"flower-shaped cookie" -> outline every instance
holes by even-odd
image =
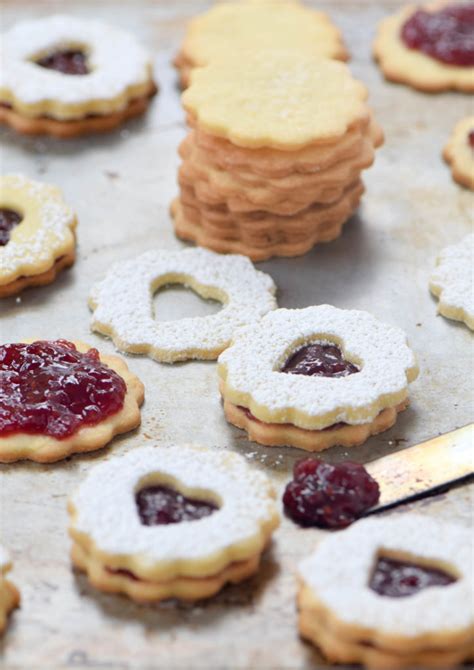
[[[133,353],[145,353],[157,360],[170,363],[188,359],[215,359],[229,343],[234,333],[239,327],[251,323],[276,307],[275,293],[276,287],[269,276],[257,270],[246,257],[235,255],[224,256],[202,249],[189,249],[182,251],[159,250],[147,252],[139,257],[114,265],[103,280],[96,284],[91,291],[89,304],[93,312],[92,329],[112,338],[118,349]],[[187,318],[175,321],[159,322],[154,319],[153,306],[153,295],[159,288],[170,284],[180,284],[190,288],[203,298],[217,300],[223,304],[222,311],[212,316]]]
[[[6,579],[6,574],[12,567],[10,559],[8,554],[4,548],[0,545],[0,634],[5,630],[8,614],[20,604],[20,595],[16,587],[11,582]]]
[[[0,83],[0,121],[26,134],[48,134],[60,137],[71,137],[86,133],[110,130],[129,118],[142,113],[148,105],[150,98],[156,91],[152,76],[151,59],[134,37],[123,31],[96,21],[84,20],[70,16],[54,15],[17,24],[2,36]]]
[[[279,522],[272,486],[265,475],[252,470],[243,458],[227,451],[214,451],[189,446],[137,448],[123,457],[114,459],[94,468],[70,499],[69,510],[71,517],[70,534],[73,540],[72,559],[75,565],[86,572],[92,584],[103,591],[125,593],[136,601],[156,601],[174,597],[189,601],[212,596],[228,582],[239,582],[257,571],[261,556]]]
[[[250,438],[263,444],[297,446],[314,452],[338,444],[350,446],[362,443],[371,435],[387,429],[395,422],[397,414],[408,405],[408,383],[417,378],[418,370],[414,354],[408,346],[405,335],[401,330],[382,323],[366,312],[338,309],[328,304],[297,310],[280,309],[266,315],[260,322],[239,331],[232,344],[218,359],[218,370],[226,417],[232,423],[246,430]]]
[[[456,244],[446,247],[438,257],[436,267],[430,278],[429,286],[432,293],[439,298],[438,312],[450,319],[464,322],[472,331],[474,328],[474,234],[470,234]]]
[[[57,340],[0,345],[0,462],[10,462],[25,459],[41,462],[54,462],[77,452],[87,452],[101,448],[116,435],[132,430],[140,424],[140,407],[144,397],[143,383],[131,373],[123,360],[116,356],[100,355],[98,351],[82,343]]]
[[[75,257],[75,230],[77,221],[74,213],[64,201],[61,192],[54,186],[30,180],[21,175],[0,176],[0,298],[14,295],[29,286],[36,286],[51,283],[61,270],[73,264]]]
[[[462,119],[457,123],[450,138],[443,151],[443,157],[450,166],[454,181],[474,191],[474,115]]]
[[[405,514],[391,518],[363,520],[347,530],[323,540],[312,556],[300,563],[299,628],[302,635],[321,648],[330,661],[347,664],[360,663],[369,668],[409,668],[452,667],[472,657],[474,628],[471,535],[467,528],[412,514]]]
[[[474,51],[472,47],[472,32],[474,24],[474,5],[470,3],[452,2],[442,0],[422,6],[409,5],[402,8],[395,14],[381,21],[373,48],[374,54],[386,78],[426,92],[437,92],[454,89],[466,92],[474,91]]]

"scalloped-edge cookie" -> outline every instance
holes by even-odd
[[[0,122],[28,134],[48,134],[60,137],[72,137],[86,133],[110,130],[129,118],[143,112],[157,89],[153,81],[151,59],[134,37],[126,32],[99,22],[63,15],[55,15],[18,23],[2,35],[2,66],[0,74]]]
[[[399,329],[380,322],[367,312],[338,309],[328,304],[295,310],[280,309],[266,315],[260,322],[239,331],[231,345],[218,359],[218,371],[226,415],[229,421],[247,430],[252,438],[265,444],[296,446],[308,450],[317,451],[338,444],[353,446],[366,440],[368,436],[389,428],[395,422],[397,413],[405,408],[408,402],[408,383],[417,378],[418,370],[414,354],[407,344],[406,335]]]
[[[26,342],[0,345],[0,371],[7,382],[0,391],[0,464],[26,459],[42,463],[55,462],[76,453],[83,453],[99,449],[111,441],[114,436],[130,431],[140,424],[140,407],[144,399],[144,386],[138,378],[130,372],[125,362],[117,356],[100,354],[97,350],[84,343],[60,340]]]
[[[443,157],[450,166],[454,181],[474,191],[474,114],[459,121],[456,125],[447,144],[445,146],[443,152]]]
[[[430,277],[429,286],[431,293],[439,298],[438,312],[447,318],[464,322],[472,331],[474,328],[474,233],[464,237],[461,241],[442,250],[437,259],[436,267]]]
[[[73,210],[64,202],[61,192],[57,187],[29,179],[22,174],[0,175],[0,298],[17,294],[25,288],[51,283],[62,269],[73,264],[75,257],[75,231],[77,220]]]
[[[146,354],[158,361],[169,363],[191,359],[215,359],[228,345],[236,330],[258,319],[277,306],[275,298],[276,287],[270,276],[255,269],[251,262],[243,256],[233,255],[223,256],[204,249],[188,249],[178,251],[162,250],[150,251],[136,258],[116,264],[110,269],[105,278],[97,283],[91,290],[89,304],[93,312],[91,329],[111,337],[117,349],[128,352]],[[160,288],[170,284],[180,284],[191,289],[204,299],[215,299],[224,305],[218,314],[202,317],[191,317],[173,321],[161,322],[155,320],[153,310],[153,295]]]
[[[415,514],[404,514],[391,518],[363,520],[344,531],[324,539],[311,556],[300,563],[299,570],[300,587],[298,597],[300,634],[320,648],[331,662],[350,664],[358,663],[375,670],[421,667],[452,667],[474,657],[473,641],[474,627],[471,540],[469,529]]]
[[[91,583],[100,590],[125,594],[137,601],[158,601],[174,597],[191,601],[212,596],[228,582],[238,582],[257,572],[262,554],[279,522],[273,487],[265,474],[252,470],[243,457],[225,450],[211,450],[189,445],[137,448],[123,457],[113,459],[94,468],[71,497],[68,507],[71,518],[69,532],[73,541],[72,560],[75,566],[86,572]]]
[[[188,24],[184,41],[174,63],[179,71],[182,87],[188,86],[193,69],[220,60],[223,54],[257,48],[269,48],[276,47],[308,52],[313,55],[342,60],[348,60],[348,54],[343,42],[341,34],[326,14],[293,2],[267,0],[263,2],[228,2],[215,5],[208,11],[192,19]]]
[[[9,555],[5,549],[0,544],[0,636],[3,632],[7,624],[8,616],[12,610],[18,607],[20,603],[20,595],[18,590],[15,585],[6,578],[6,574],[11,570],[12,564]]]
[[[465,92],[474,92],[474,66],[458,66],[447,64],[417,49],[408,47],[401,36],[401,31],[408,20],[420,9],[427,12],[436,12],[452,4],[460,5],[460,3],[453,3],[442,1],[419,6],[411,4],[403,7],[396,13],[386,18],[381,21],[373,47],[373,53],[386,79],[399,83],[406,84],[416,89],[426,92],[439,92],[453,89]],[[437,40],[441,38],[438,31]]]

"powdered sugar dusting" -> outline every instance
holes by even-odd
[[[0,545],[0,575],[8,570],[10,566],[11,562],[10,557],[8,553],[4,547]]]
[[[187,249],[183,251],[155,250],[147,252],[139,257],[114,265],[103,280],[93,287],[90,296],[90,304],[94,312],[91,324],[92,329],[111,336],[116,346],[122,350],[148,354],[157,360],[169,362],[191,358],[215,358],[228,344],[237,329],[258,319],[276,306],[274,282],[269,276],[256,270],[248,258],[237,255],[222,255],[203,249]],[[225,304],[220,312],[211,316],[187,318],[176,321],[158,322],[153,317],[153,295],[157,287],[171,283],[180,283],[203,291],[204,297],[218,297]]]

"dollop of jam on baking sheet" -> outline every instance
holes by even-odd
[[[95,425],[122,409],[126,392],[126,384],[118,374],[100,361],[98,350],[92,348],[85,353],[80,353],[73,343],[63,340],[51,341],[37,341],[30,344],[22,343],[0,345],[0,437],[16,433],[39,434],[59,439],[70,437],[82,427]]]
[[[294,467],[293,480],[287,484],[283,497],[284,508],[288,516],[301,525],[335,529],[346,527],[377,503],[380,493],[378,484],[361,464],[349,462],[330,464],[314,458],[307,458],[297,462]]]
[[[469,132],[468,137],[468,143],[470,147],[474,150],[474,129],[473,129]]]
[[[83,51],[76,49],[58,49],[33,62],[41,67],[59,72],[68,75],[85,75],[89,73],[86,55]]]
[[[198,520],[209,516],[218,509],[217,505],[210,501],[191,498],[187,497],[171,487],[163,485],[155,485],[143,488],[136,493],[135,498],[137,509],[142,525],[148,526],[173,524],[188,521]]]
[[[329,344],[315,343],[302,347],[291,355],[282,367],[281,372],[291,374],[296,374],[308,376],[337,377],[344,377],[359,372],[360,368],[345,359],[340,348],[334,344]]]
[[[429,567],[411,562],[398,560],[383,556],[379,556],[369,583],[369,587],[380,595],[394,598],[411,596],[431,586],[446,586],[457,581],[455,577],[438,568]]]
[[[401,38],[407,47],[418,50],[435,59],[447,65],[466,67],[474,65],[474,2],[468,3],[459,3],[445,7],[435,12],[419,9],[406,21],[401,30]]]
[[[11,230],[21,222],[23,217],[16,211],[6,208],[0,208],[0,246],[4,246],[7,245],[10,239],[10,234]]]

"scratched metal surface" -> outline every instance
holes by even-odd
[[[139,357],[129,359],[130,366],[144,381],[148,390],[141,429],[118,440],[102,451],[46,467],[25,463],[0,467],[0,528],[3,541],[11,550],[15,564],[13,576],[22,592],[22,603],[0,645],[3,668],[103,668],[109,670],[326,668],[318,653],[298,639],[296,627],[294,566],[314,545],[321,532],[298,529],[285,519],[257,577],[244,584],[226,589],[214,599],[194,607],[176,605],[136,606],[124,598],[99,594],[69,568],[66,504],[68,494],[94,464],[140,445],[193,441],[237,451],[271,476],[280,491],[300,450],[263,448],[245,441],[242,433],[226,424],[220,407],[214,363],[190,363],[167,367]],[[260,265],[278,282],[280,306],[301,307],[325,301],[343,307],[368,309],[382,319],[403,327],[419,357],[421,376],[412,387],[412,404],[390,431],[351,451],[351,458],[364,462],[468,423],[472,417],[472,337],[466,328],[435,316],[435,304],[426,287],[436,251],[470,231],[473,197],[453,183],[439,154],[453,124],[473,107],[468,97],[457,94],[426,96],[400,86],[385,84],[368,51],[377,21],[398,3],[366,0],[323,3],[343,30],[353,56],[352,69],[370,87],[372,104],[386,134],[386,142],[366,177],[367,193],[359,212],[339,240],[295,260],[275,260]],[[17,0],[0,4],[2,29],[23,18],[67,10],[83,17],[98,17],[134,31],[156,54],[156,74],[161,89],[146,117],[109,136],[67,142],[25,139],[7,131],[0,132],[2,172],[18,171],[60,185],[80,219],[78,261],[50,287],[29,291],[0,305],[0,342],[29,337],[82,339],[111,353],[112,344],[89,332],[86,299],[90,286],[112,262],[135,255],[151,247],[179,248],[183,245],[174,238],[167,208],[176,191],[177,145],[185,132],[175,77],[169,62],[180,42],[186,18],[206,8],[205,2],[54,2],[50,0]],[[472,524],[472,496],[466,487],[431,501],[411,506],[423,512]],[[212,311],[215,307],[176,289],[161,293],[156,303],[162,319]],[[330,461],[348,456],[340,448],[323,454]]]

